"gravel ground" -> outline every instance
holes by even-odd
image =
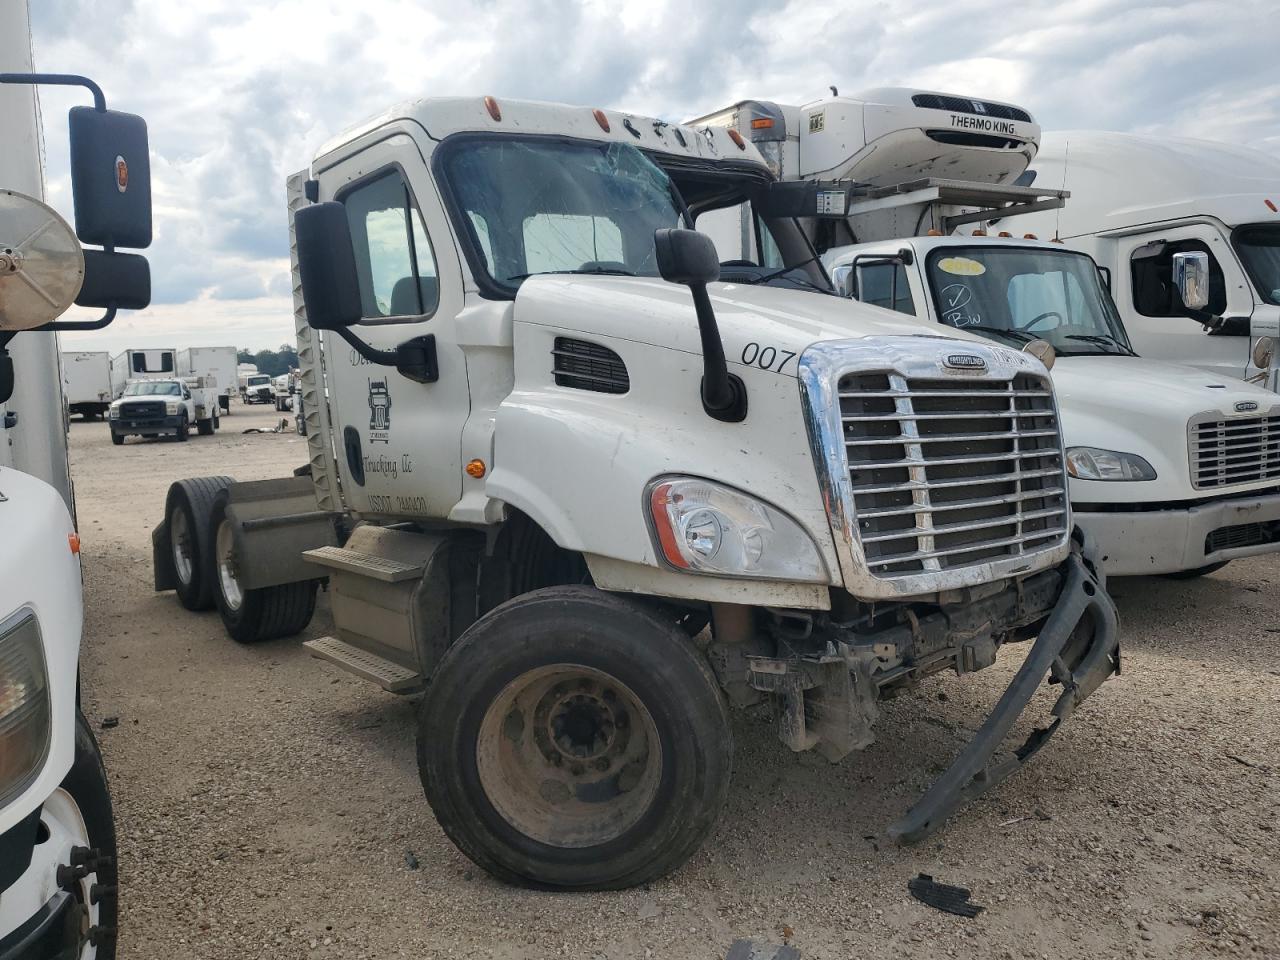
[[[592,896],[536,893],[503,886],[469,863],[441,834],[422,796],[413,756],[416,707],[309,657],[295,639],[242,648],[225,637],[216,613],[193,614],[151,589],[150,537],[171,479],[224,472],[244,480],[284,475],[305,460],[303,441],[292,433],[243,435],[247,426],[270,426],[278,414],[237,404],[216,437],[111,446],[105,425],[72,423],[71,438],[86,580],[85,709],[95,727],[110,715],[120,726],[99,732],[112,781],[120,841],[122,958],[462,957],[723,958],[735,938],[794,945],[805,958],[971,957],[982,958],[1280,956],[1280,670],[1274,557],[1241,561],[1202,581],[1113,580],[1123,618],[1124,676],[1107,683],[1026,770],[974,805],[924,846],[896,849],[877,837],[967,740],[1014,671],[1022,650],[1007,649],[996,667],[974,677],[934,677],[916,695],[884,706],[876,745],[836,766],[785,750],[763,720],[739,717],[734,785],[720,825],[700,853],[676,875],[643,889]],[[905,883],[919,871],[968,888],[987,910],[973,921],[942,914],[909,899]],[[331,631],[326,599],[303,639]]]

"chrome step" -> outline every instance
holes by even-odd
[[[356,647],[335,637],[327,636],[304,642],[314,657],[327,660],[362,678],[376,683],[388,692],[399,693],[409,692],[423,685],[424,679],[420,674],[371,652]]]
[[[337,546],[325,546],[302,552],[311,563],[389,583],[394,583],[421,577],[425,568],[424,564],[409,564],[385,557],[361,552]]]

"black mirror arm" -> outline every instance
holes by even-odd
[[[438,362],[434,334],[417,337],[400,344],[394,350],[383,350],[373,347],[359,338],[349,328],[341,327],[331,331],[338,335],[364,358],[377,365],[393,367],[405,378],[422,383],[433,383],[439,379]]]
[[[84,331],[91,331],[103,329],[113,321],[117,312],[117,307],[109,307],[101,318],[94,321],[54,321],[33,329],[33,332]]]
[[[708,415],[723,422],[740,422],[745,419],[747,411],[747,395],[745,387],[740,378],[728,372],[721,339],[706,286],[702,284],[689,284],[698,322],[703,355],[704,372],[701,387],[701,395],[704,408]]]
[[[336,333],[364,358],[375,364],[385,366],[395,366],[397,362],[397,352],[393,350],[381,350],[373,347],[362,340],[344,326],[331,331]]]
[[[100,87],[93,81],[83,76],[64,74],[18,73],[0,73],[0,83],[13,84],[82,86],[93,94],[95,110],[106,111],[105,97]]]

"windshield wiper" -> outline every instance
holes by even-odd
[[[756,277],[737,281],[749,285],[755,285],[763,283],[776,278],[820,259],[820,255],[816,254],[799,263],[774,270]]]
[[[1137,356],[1136,353],[1112,336],[1103,334],[1090,334],[1088,335],[1064,335],[1065,339],[1079,340],[1105,346],[1116,346],[1123,355]]]
[[[591,269],[574,269],[538,271],[510,276],[497,281],[505,284],[513,281],[520,281],[536,275],[591,275],[638,276],[632,271],[621,268],[593,268]]]

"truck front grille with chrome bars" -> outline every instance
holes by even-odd
[[[1189,429],[1189,455],[1192,484],[1196,489],[1209,489],[1280,478],[1280,415],[1270,415],[1227,419],[1211,415],[1209,419],[1193,421]]]
[[[1067,533],[1068,513],[1062,444],[1052,390],[1045,378],[1022,372],[1009,379],[909,378],[892,371],[845,373],[837,387],[857,535],[870,573],[881,578],[960,568],[1035,552],[1062,543]]]

